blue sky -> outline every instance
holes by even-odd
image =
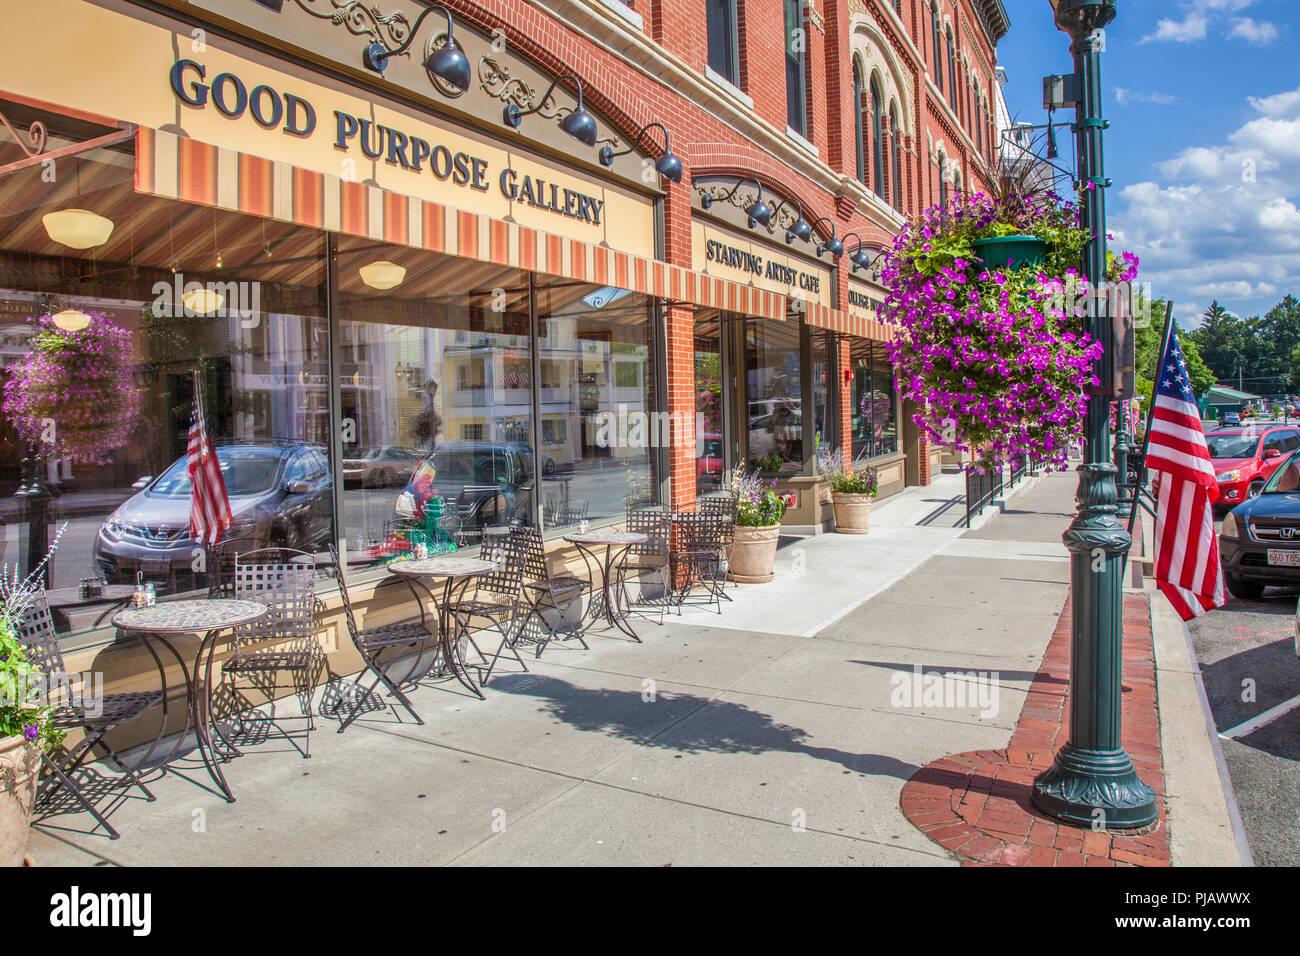
[[[1300,295],[1300,60],[1295,45],[1300,38],[1300,3],[1295,0],[1118,0],[1118,19],[1108,28],[1102,71],[1110,129],[1106,141],[1107,174],[1115,183],[1107,199],[1112,248],[1129,248],[1142,258],[1142,279],[1153,283],[1154,295],[1172,299],[1181,326],[1193,327],[1213,298],[1239,315],[1261,314],[1289,292]],[[1054,30],[1049,0],[1005,0],[1013,28],[999,45],[999,63],[1008,70],[1007,102],[1012,115],[1036,123],[1043,122],[1041,77],[1073,69],[1066,35]]]

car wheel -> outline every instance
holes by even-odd
[[[544,474],[549,476],[555,474],[555,464],[554,460],[548,458],[544,463],[543,468]]]
[[[393,482],[393,475],[391,471],[387,469],[382,469],[377,476],[376,483],[377,487],[384,488],[392,487]]]
[[[1264,485],[1264,481],[1254,481],[1249,486],[1247,492],[1248,498],[1255,498],[1260,494]]]
[[[1257,581],[1245,580],[1229,574],[1225,574],[1225,583],[1228,591],[1237,598],[1244,600],[1256,600],[1261,597],[1265,589],[1265,585]]]

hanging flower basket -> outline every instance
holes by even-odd
[[[1084,308],[1088,287],[1076,270],[1087,237],[1071,204],[1032,202],[1019,197],[1002,200],[979,194],[931,209],[905,227],[891,249],[881,278],[890,290],[882,315],[898,329],[890,348],[901,394],[920,408],[913,418],[932,443],[973,454],[976,465],[989,468],[1026,457],[1035,468],[1066,467],[1068,448],[1081,437],[1089,386],[1097,382],[1093,367],[1102,350],[1084,331]]]
[[[107,464],[110,452],[128,443],[139,408],[139,392],[134,383],[129,332],[111,321],[105,313],[90,311],[87,327],[72,332],[58,327],[49,314],[28,321],[37,327],[31,341],[31,352],[12,369],[12,376],[4,385],[3,409],[24,441],[50,457],[86,464]]]

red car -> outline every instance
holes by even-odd
[[[1287,455],[1300,447],[1300,429],[1286,426],[1248,426],[1215,430],[1205,437],[1216,474],[1220,494],[1219,505],[1227,509],[1257,495],[1266,481]]]
[[[701,439],[697,452],[697,489],[720,488],[723,478],[724,465],[723,456],[723,437],[717,434],[704,434]]]

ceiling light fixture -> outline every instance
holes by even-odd
[[[407,268],[386,260],[380,260],[360,267],[359,271],[362,281],[369,287],[383,291],[391,289],[401,285],[405,278]]]
[[[52,316],[52,321],[59,328],[68,332],[77,332],[87,327],[91,321],[90,316],[80,310],[72,309],[66,309]]]
[[[86,249],[102,245],[107,242],[114,228],[114,222],[93,212],[78,208],[72,208],[44,214],[42,221],[49,237],[54,241],[75,249]]]
[[[217,311],[224,305],[224,297],[213,289],[195,286],[182,293],[182,302],[186,309],[198,315],[207,315]]]

